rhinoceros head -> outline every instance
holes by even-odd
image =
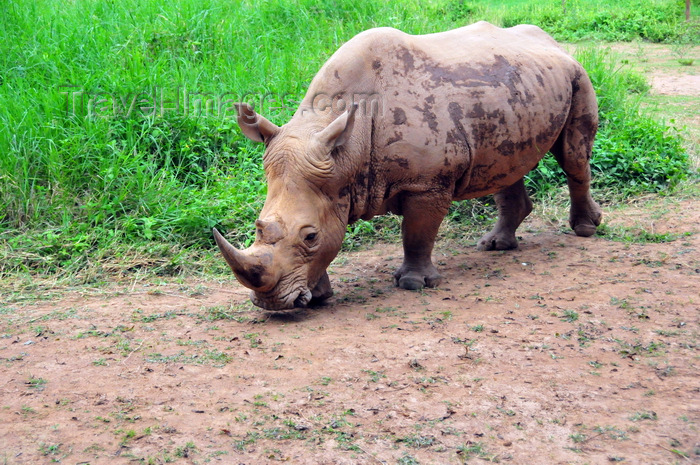
[[[338,207],[338,192],[342,184],[337,178],[338,174],[331,151],[347,142],[354,123],[355,105],[326,125],[295,124],[294,120],[282,127],[276,126],[246,105],[237,105],[239,126],[244,134],[252,140],[265,143],[266,149],[263,160],[268,186],[268,192],[264,206],[256,223],[256,240],[247,250],[237,250],[215,229],[214,237],[224,257],[240,282],[252,290],[251,299],[255,305],[271,311],[282,311],[305,306],[313,299],[322,300],[332,295],[326,269],[340,250],[347,223],[347,213]]]

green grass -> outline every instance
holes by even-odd
[[[48,381],[42,378],[37,378],[33,376],[29,378],[29,380],[24,384],[26,384],[28,388],[33,389],[39,391],[43,391],[46,387]]]
[[[597,231],[598,235],[607,239],[620,242],[633,243],[663,243],[672,242],[685,237],[692,235],[692,233],[685,233],[681,234],[671,233],[656,233],[645,230],[642,226],[635,227],[615,226],[608,224],[603,224]]]
[[[313,75],[338,46],[358,32],[374,26],[394,26],[411,33],[437,32],[483,19],[506,26],[521,22],[537,23],[560,40],[594,39],[679,41],[694,37],[692,27],[682,21],[683,9],[673,1],[625,1],[618,4],[591,0],[568,1],[564,12],[561,2],[416,0],[398,2],[301,0],[254,1],[184,0],[161,5],[127,0],[108,2],[72,2],[9,0],[0,17],[0,202],[0,279],[13,274],[79,277],[89,283],[109,275],[143,273],[174,275],[187,271],[225,272],[224,265],[209,258],[214,250],[210,230],[214,226],[226,231],[234,244],[248,246],[253,239],[253,223],[263,203],[266,189],[261,164],[262,147],[244,140],[234,123],[232,101],[252,101],[272,120],[280,125],[290,117]],[[580,54],[600,93],[602,123],[594,160],[597,188],[629,195],[666,189],[684,178],[688,164],[677,136],[655,120],[639,115],[635,95],[647,88],[642,79],[620,68],[612,56],[591,49]],[[350,249],[369,239],[396,238],[399,220],[392,217],[352,225],[345,245]],[[450,220],[461,222],[484,221],[494,215],[487,202],[467,202],[452,208]],[[563,179],[550,159],[528,178],[530,189],[541,192],[560,185]]]

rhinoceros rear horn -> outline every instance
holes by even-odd
[[[353,103],[344,113],[337,118],[317,135],[320,141],[331,148],[331,149],[342,145],[348,141],[353,129],[355,118],[355,112],[358,107],[358,103]]]
[[[257,142],[267,142],[279,132],[279,127],[265,118],[255,112],[253,108],[249,105],[244,103],[236,103],[235,106],[238,114],[237,119],[238,124],[243,134],[250,139]]]
[[[251,256],[238,250],[230,244],[216,228],[213,228],[213,234],[216,242],[224,258],[236,276],[243,285],[253,290],[260,291],[270,290],[277,282],[272,282],[270,274],[260,257]]]

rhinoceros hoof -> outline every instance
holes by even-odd
[[[574,231],[577,236],[584,237],[589,237],[595,234],[596,230],[596,226],[589,224],[579,224],[574,227]]]
[[[591,205],[581,211],[573,212],[572,213],[569,221],[572,228],[577,236],[585,237],[589,237],[595,234],[596,230],[596,227],[600,225],[602,220],[602,211],[598,205],[591,201]]]
[[[419,290],[425,287],[437,287],[441,281],[442,277],[436,273],[431,273],[428,277],[419,272],[407,272],[409,273],[401,274],[397,273],[395,277],[395,284],[399,287],[408,290]]]
[[[412,290],[417,290],[422,289],[425,285],[425,278],[418,276],[412,276],[404,276],[398,279],[398,286],[403,289]]]
[[[477,250],[482,251],[505,250],[509,250],[518,248],[518,243],[515,235],[497,234],[489,233],[482,238],[477,244]]]

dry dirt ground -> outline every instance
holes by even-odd
[[[278,318],[261,313],[247,301],[247,293],[231,278],[215,282],[181,279],[140,281],[91,289],[36,289],[25,295],[2,290],[0,306],[0,464],[38,464],[215,463],[252,465],[283,462],[305,464],[448,464],[492,462],[511,464],[700,463],[700,379],[698,375],[700,300],[700,213],[697,198],[650,199],[622,207],[607,206],[603,235],[578,239],[564,227],[565,212],[540,211],[521,226],[519,250],[493,253],[476,252],[471,241],[440,240],[433,255],[446,280],[440,288],[413,293],[394,288],[391,273],[401,262],[400,245],[392,244],[340,255],[330,269],[336,296],[325,306]]]

